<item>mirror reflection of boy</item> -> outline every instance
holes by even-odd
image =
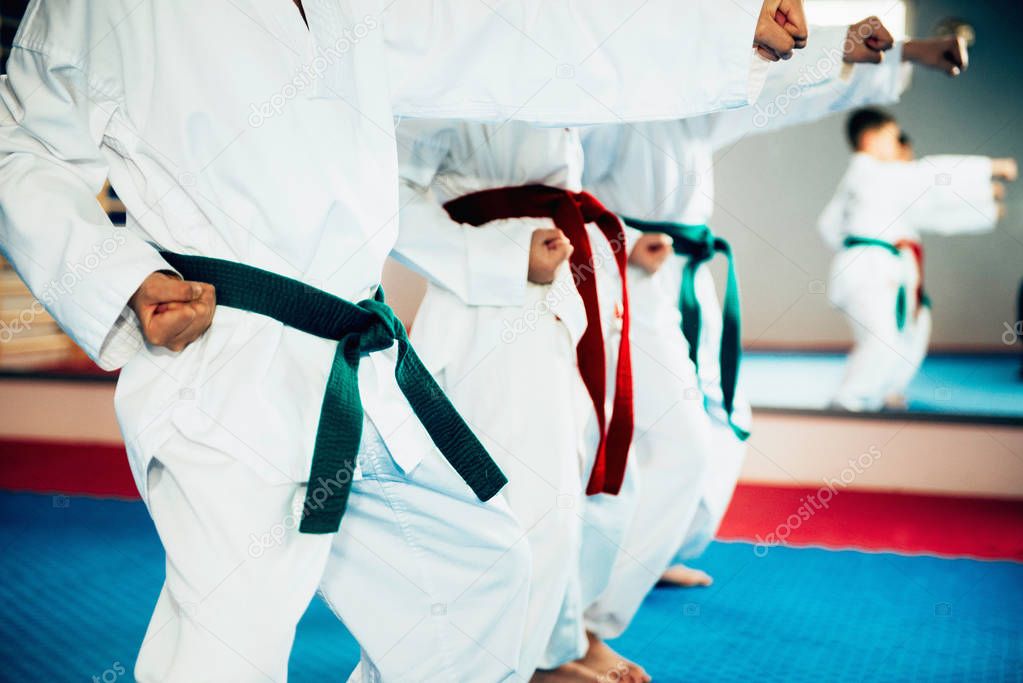
[[[956,155],[928,156],[915,160],[909,136],[903,136],[894,117],[881,109],[867,108],[855,111],[847,122],[847,136],[855,153],[834,197],[819,218],[819,229],[826,242],[836,251],[830,276],[829,297],[832,304],[846,315],[855,338],[841,384],[832,404],[837,408],[854,412],[905,408],[905,389],[916,374],[926,354],[931,328],[930,303],[923,288],[923,252],[920,234],[926,232],[949,235],[989,232],[1004,212],[1001,203],[1005,187],[995,180],[1014,181],[1018,173],[1015,159]]]

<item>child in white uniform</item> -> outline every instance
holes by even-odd
[[[921,233],[952,234],[979,233],[993,229],[998,218],[995,179],[1016,180],[1015,160],[959,155],[930,156],[907,162],[898,125],[891,115],[878,109],[863,109],[851,114],[847,126],[848,139],[855,153],[835,195],[819,218],[819,230],[836,255],[831,269],[829,299],[846,316],[855,340],[834,403],[839,408],[855,412],[905,407],[905,390],[925,358],[931,329],[930,302],[924,290]]]
[[[520,650],[529,554],[515,545],[520,529],[501,499],[485,502],[504,481],[409,353],[402,331],[376,291],[383,262],[396,236],[397,168],[391,121],[398,114],[546,121],[607,121],[607,105],[627,107],[637,117],[711,110],[749,101],[752,42],[788,51],[792,39],[757,31],[757,6],[653,1],[640,13],[609,5],[585,9],[509,0],[496,7],[471,2],[379,0],[201,3],[32,1],[21,24],[0,89],[0,247],[23,279],[82,348],[107,369],[122,367],[115,404],[135,476],[168,556],[166,579],[135,668],[137,681],[283,681],[296,623],[326,572],[337,587],[329,599],[363,647],[366,677],[389,680],[498,680],[511,674]],[[128,228],[115,229],[94,198],[107,176],[128,209]],[[599,105],[551,76],[560,63],[573,63],[575,77],[602,97]],[[670,103],[635,104],[654,79],[657,91],[686,94]],[[683,41],[696,63],[682,69],[670,59]],[[655,58],[645,44],[653,33],[664,52]],[[692,32],[697,17],[713,24]]]

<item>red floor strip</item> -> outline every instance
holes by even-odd
[[[47,441],[0,440],[0,489],[23,491],[134,498],[139,497],[128,463],[124,447],[120,445],[71,443]]]
[[[822,500],[819,489],[757,485],[739,485],[718,535],[720,539],[749,541],[766,544],[777,543],[871,550],[889,550],[903,553],[1023,560],[1023,501],[851,490],[839,490],[827,500]]]
[[[719,534],[720,539],[769,544],[777,543],[954,556],[1023,560],[1023,501],[1013,501],[896,493],[840,490],[824,501],[818,489],[744,484],[738,487]],[[0,440],[0,489],[23,491],[137,498],[137,493],[122,446],[111,445],[9,440]]]

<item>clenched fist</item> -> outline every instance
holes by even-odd
[[[992,159],[992,177],[1008,182],[1016,182],[1018,175],[1018,165],[1014,158],[1009,157],[1005,158],[998,158]]]
[[[630,264],[641,268],[649,274],[655,273],[664,264],[671,252],[673,243],[670,237],[663,233],[646,233],[639,237],[631,252],[629,259]]]
[[[965,39],[957,36],[909,40],[903,47],[903,60],[941,71],[952,77],[957,76],[968,67],[968,52]]]
[[[791,58],[793,49],[801,49],[806,46],[808,37],[808,28],[803,8],[803,0],[764,0],[755,31],[754,46],[762,57],[770,61]]]
[[[550,284],[554,279],[557,268],[570,257],[574,249],[569,240],[560,229],[537,229],[532,233],[529,257],[528,281],[538,284]]]
[[[216,305],[214,286],[204,283],[184,281],[174,275],[161,272],[154,272],[146,278],[128,302],[141,323],[143,335],[149,344],[166,348],[178,352],[200,337],[211,325]]]
[[[880,63],[883,59],[883,52],[891,48],[894,44],[894,39],[888,30],[876,16],[872,16],[849,26],[844,46],[843,62],[852,63]]]

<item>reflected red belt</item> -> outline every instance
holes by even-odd
[[[918,281],[916,293],[917,311],[921,307],[928,305],[928,300],[924,286],[924,257],[923,246],[919,241],[909,240],[900,240],[893,243],[897,249],[909,249],[912,253],[916,262],[918,273]]]
[[[476,192],[448,202],[444,207],[453,220],[477,226],[494,220],[525,217],[550,218],[575,247],[570,261],[576,287],[583,301],[587,318],[587,327],[577,346],[577,358],[579,370],[596,412],[600,433],[595,462],[586,490],[589,495],[604,493],[617,494],[622,486],[633,430],[633,398],[629,328],[629,309],[626,279],[627,252],[624,231],[618,218],[589,194],[539,185],[529,185]],[[606,358],[592,250],[585,227],[587,223],[595,223],[612,246],[621,280],[623,312],[621,341],[616,372],[614,402],[609,424],[606,415]]]

